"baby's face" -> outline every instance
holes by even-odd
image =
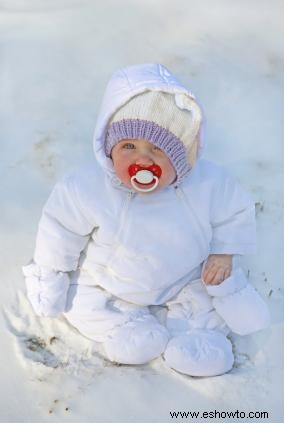
[[[128,167],[132,164],[137,164],[146,168],[154,164],[159,165],[162,170],[162,174],[159,180],[158,186],[151,192],[155,192],[171,184],[176,178],[176,172],[167,155],[162,150],[145,140],[129,139],[121,141],[112,148],[111,156],[116,174],[123,184],[129,188],[133,188],[130,179],[131,178],[128,172]]]

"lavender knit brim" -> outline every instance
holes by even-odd
[[[177,174],[177,178],[176,182],[179,183],[183,178],[191,169],[186,156],[186,150],[184,145],[173,133],[151,121],[136,119],[125,119],[111,124],[107,132],[105,146],[105,153],[107,157],[110,157],[112,148],[120,141],[124,139],[143,139],[152,143],[166,153],[175,169]]]

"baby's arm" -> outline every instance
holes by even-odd
[[[85,247],[94,228],[94,222],[86,217],[87,211],[81,203],[80,196],[80,181],[76,180],[76,176],[70,175],[57,183],[54,188],[47,202],[44,206],[38,229],[34,259],[37,264],[59,271],[68,272],[77,269],[78,262],[81,252]]]
[[[78,185],[74,176],[70,176],[57,183],[44,207],[40,221],[36,241],[36,245],[33,263],[23,267],[27,290],[27,295],[33,307],[36,314],[44,316],[55,316],[65,310],[66,298],[69,285],[69,271],[76,270],[81,253],[88,242],[91,233],[95,226],[91,219],[86,218],[86,210],[83,210],[78,194]]]
[[[218,285],[231,275],[233,254],[245,254],[254,252],[255,248],[255,215],[254,204],[248,195],[242,188],[236,179],[231,176],[223,169],[216,181],[211,200],[211,217],[212,237],[210,253],[203,267],[202,276],[203,281],[207,284],[214,285]]]
[[[224,172],[218,184],[219,188],[215,190],[212,200],[211,218],[212,238],[210,255],[204,265],[202,276],[207,292],[212,298],[213,306],[232,331],[240,335],[245,335],[267,327],[270,321],[269,311],[264,301],[253,287],[249,284],[245,274],[241,268],[232,269],[232,255],[241,255],[255,252],[255,215],[254,204],[248,195],[241,187],[235,179]]]

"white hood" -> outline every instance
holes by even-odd
[[[106,157],[104,149],[104,145],[108,124],[111,119],[113,114],[133,97],[144,92],[149,90],[156,91],[162,91],[166,93],[177,94],[185,94],[184,108],[186,109],[186,98],[193,99],[195,99],[194,95],[178,81],[176,77],[166,68],[160,64],[142,64],[127,67],[119,70],[113,74],[106,88],[98,118],[94,138],[94,150],[96,158],[99,163],[103,168],[111,177],[115,176],[112,160]],[[201,148],[199,144],[199,153]]]

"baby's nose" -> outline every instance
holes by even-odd
[[[148,167],[154,164],[153,160],[148,156],[146,155],[142,155],[144,156],[140,156],[136,161],[136,165],[137,164],[144,167]]]

